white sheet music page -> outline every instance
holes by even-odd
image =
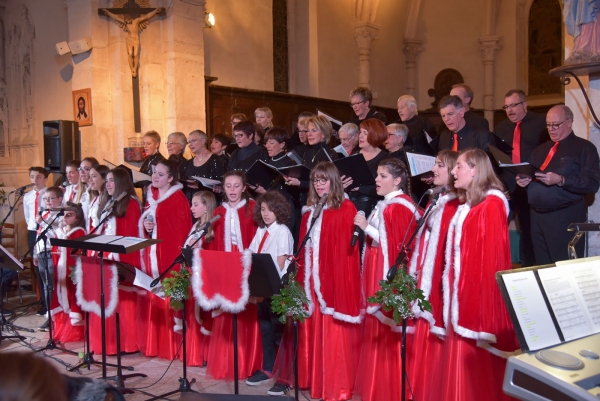
[[[541,281],[565,340],[566,341],[584,337],[593,334],[592,325],[585,307],[583,303],[581,292],[573,274],[573,266],[561,266],[552,268],[540,269],[538,273]]]
[[[435,164],[435,157],[433,156],[419,154],[408,152],[406,152],[406,155],[410,170],[411,176],[415,176],[431,171],[431,170]]]
[[[505,274],[502,276],[513,307],[528,347],[531,352],[561,343],[559,336],[546,305],[540,288],[537,282],[533,271],[526,271],[512,274]]]
[[[580,263],[573,265],[569,268],[571,271],[576,284],[579,289],[584,308],[592,325],[593,331],[600,334],[600,261],[591,262]]]

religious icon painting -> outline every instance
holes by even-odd
[[[78,122],[80,127],[83,126],[90,126],[93,124],[92,113],[92,107],[91,88],[77,90],[72,92],[73,104],[73,110],[74,114],[73,119]]]

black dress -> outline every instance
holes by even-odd
[[[185,173],[182,177],[183,180],[187,180],[194,176],[212,179],[221,181],[225,171],[225,167],[222,158],[214,154],[211,155],[205,163],[200,166],[195,166],[193,158],[187,161],[185,168]],[[194,193],[200,189],[197,189],[188,187],[184,181],[184,192],[190,204]]]
[[[268,161],[268,154],[264,148],[252,142],[246,147],[237,149],[232,153],[227,167],[227,171],[231,171],[235,170],[245,172],[258,160]]]

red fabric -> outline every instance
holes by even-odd
[[[53,332],[54,340],[61,343],[74,342],[83,340],[84,336],[84,328],[83,324],[73,327],[69,313],[78,313],[81,317],[81,322],[83,323],[83,313],[76,301],[76,288],[73,280],[69,277],[71,270],[75,265],[75,261],[71,253],[72,248],[60,248],[59,250],[59,254],[53,255],[53,260],[55,268],[54,289],[51,304],[51,310],[62,306],[62,311],[57,313],[52,313],[53,323]],[[62,287],[62,291],[66,291],[68,300],[68,308],[61,304],[57,296],[59,287]],[[71,233],[66,239],[72,240],[85,235],[85,230],[80,229]],[[59,269],[60,256],[63,252],[66,256],[64,269]],[[64,276],[59,274],[59,270],[64,270]]]
[[[450,223],[459,205],[459,199],[447,200],[443,205],[441,199],[438,206],[444,208],[437,213],[442,213],[441,218],[437,219],[436,210],[431,214],[425,223],[424,230],[421,235],[418,251],[419,255],[419,261],[416,269],[419,281],[419,288],[423,288],[424,280],[430,280],[428,299],[432,306],[432,315],[434,322],[433,326],[425,319],[417,319],[414,336],[412,351],[413,358],[407,361],[409,375],[412,384],[414,396],[416,400],[430,399],[428,392],[437,385],[433,380],[439,364],[431,363],[439,358],[444,340],[430,331],[434,327],[445,330],[443,318],[443,289],[442,278],[445,262],[446,239]],[[432,253],[434,254],[434,261],[433,266],[424,266],[426,256]],[[437,247],[433,248],[432,236],[438,236]],[[424,241],[426,236],[424,231],[429,231],[429,242]],[[427,278],[422,275],[424,270],[429,270]]]
[[[248,304],[243,312],[237,314],[238,352],[238,371],[240,379],[248,377],[262,367],[262,343],[258,321],[257,309],[255,304]],[[224,312],[214,318],[209,349],[207,374],[216,379],[222,379],[233,380],[233,314]],[[255,203],[252,199],[248,204],[236,210],[240,223],[240,230],[242,237],[237,239],[242,244],[244,249],[248,248],[258,228],[252,216]],[[215,211],[215,215],[222,215],[221,219],[217,220],[213,226],[215,237],[211,246],[213,250],[226,251],[225,224],[231,224],[225,217],[227,209],[221,205]],[[238,251],[237,247],[232,247],[232,251]]]
[[[38,216],[39,202],[39,191],[35,191],[34,211],[34,216],[36,217]]]
[[[138,324],[137,317],[137,293],[136,289],[132,287],[132,283],[119,282],[119,292],[118,290],[119,300],[118,312],[119,313],[121,348],[123,352],[134,352],[138,350],[137,331]],[[114,217],[115,231],[113,235],[124,236],[138,237],[138,224],[141,214],[140,204],[134,198],[130,198],[126,214],[122,217]],[[116,316],[113,315],[107,318],[105,322],[107,354],[112,355],[116,354],[117,350],[116,341]],[[92,349],[99,353],[101,348],[101,324],[100,319],[96,316],[90,316],[90,342],[92,345]],[[137,251],[129,254],[108,254],[107,258],[120,260],[122,262],[140,269],[140,252]]]
[[[82,283],[81,281],[83,300],[87,303],[96,303],[100,308],[101,302],[101,273],[99,259],[94,257],[81,256]],[[113,293],[110,290],[110,286],[113,279],[113,272],[110,267],[113,262],[106,262],[103,264],[104,272],[104,302],[106,308],[111,302]],[[95,314],[94,312],[90,312],[91,314]]]
[[[453,135],[453,140],[452,151],[458,152],[458,136],[456,132],[454,132]]]
[[[356,393],[365,401],[401,398],[401,359],[400,355],[401,341],[401,333],[392,331],[390,325],[382,323],[376,316],[366,316],[356,383]],[[373,246],[373,240],[367,237],[363,271],[363,286],[365,297],[368,298],[381,288],[379,284],[386,274],[383,269],[385,265],[382,244],[387,244],[387,251],[388,268],[394,263],[400,250],[401,245],[407,231],[411,234],[416,228],[416,218],[413,220],[413,211],[402,204],[392,203],[386,205],[383,211],[383,219],[379,224],[385,224],[385,232],[380,231],[379,246]],[[384,315],[395,328],[399,330],[393,321],[392,312],[386,312],[381,309],[376,313]],[[410,197],[406,195],[399,195],[394,199],[402,199],[409,203],[414,205]],[[378,207],[383,207],[386,203],[380,203]]]
[[[550,150],[544,162],[540,168],[541,171],[544,171],[546,167],[547,167],[556,152],[559,142],[556,142]]]
[[[476,340],[467,337],[474,336],[482,339],[488,332],[496,337],[496,342],[484,341],[500,351],[513,352],[519,348],[512,324],[494,276],[497,271],[510,269],[512,265],[509,244],[507,215],[504,202],[499,196],[488,195],[485,200],[471,209],[464,219],[462,226],[458,225],[456,230],[450,231],[448,240],[453,244],[451,258],[447,262],[449,281],[450,300],[456,298],[457,310],[450,310],[446,337],[434,376],[433,381],[436,385],[428,399],[435,400],[505,400],[510,398],[504,394],[501,387],[506,360],[477,345]],[[459,208],[453,222],[458,221],[463,209]],[[457,293],[454,292],[455,277],[458,273]],[[460,251],[458,261],[454,257],[454,250]]]
[[[163,199],[159,199],[159,191],[151,185],[150,190],[150,198],[158,200],[152,208],[155,225],[153,236],[164,241],[145,249],[143,253],[145,273],[153,277],[159,277],[153,273],[153,266],[157,267],[159,274],[166,270],[179,254],[192,225],[188,201],[182,191],[173,186]],[[137,312],[138,320],[138,341],[139,349],[145,356],[156,356],[167,359],[173,359],[182,340],[181,336],[173,331],[175,313],[170,307],[168,298],[162,299],[151,293],[139,291],[138,296]],[[173,269],[178,271],[178,265]],[[147,207],[151,206],[149,201]]]
[[[311,397],[329,400],[344,400],[352,398],[358,360],[362,325],[340,320],[341,318],[359,316],[364,306],[360,286],[360,264],[358,248],[349,246],[353,231],[353,219],[357,212],[353,204],[345,199],[339,210],[326,209],[322,212],[320,229],[311,233],[311,247],[305,251],[310,253],[317,242],[319,247],[318,262],[318,276],[314,275],[316,266],[305,266],[304,250],[299,258],[297,279],[305,288],[312,300],[313,306],[312,316],[300,325],[299,351],[299,380],[301,388],[311,387]],[[307,226],[311,213],[307,212],[302,217],[300,239],[306,235]],[[322,313],[316,291],[318,287],[329,314]],[[310,280],[305,281],[306,271],[310,272]],[[334,318],[331,313],[341,314]]]
[[[512,163],[517,164],[521,162],[521,153],[520,149],[521,135],[521,130],[520,126],[522,121],[518,121],[516,124],[514,131],[512,147],[513,147],[512,156]]]
[[[241,262],[242,258],[242,253],[236,252],[210,251],[201,251],[200,256],[202,265],[201,276],[202,284],[201,291],[209,301],[213,301],[218,294],[230,303],[239,303],[243,295],[242,286],[242,282],[244,274],[244,267]],[[227,265],[227,269],[220,268]]]

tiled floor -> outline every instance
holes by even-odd
[[[127,355],[122,358],[123,365],[132,366],[135,370],[131,372],[125,370],[123,374],[140,372],[146,374],[148,378],[131,378],[125,382],[128,387],[143,389],[133,394],[126,395],[126,400],[144,400],[148,398],[178,389],[179,385],[178,379],[182,376],[182,364],[178,359],[169,367],[169,361],[156,358],[148,358],[138,353],[133,355]],[[24,293],[23,305],[20,305],[18,297],[12,293],[6,308],[17,310],[18,317],[10,319],[14,324],[35,330],[34,332],[18,331],[26,339],[22,341],[8,339],[0,342],[0,352],[14,351],[27,352],[34,348],[40,348],[46,345],[48,341],[48,333],[40,332],[35,329],[45,322],[45,317],[35,316],[37,306],[33,295]],[[234,386],[232,382],[210,380],[206,376],[206,368],[190,367],[187,371],[188,380],[196,379],[196,383],[192,385],[192,389],[205,393],[234,394]],[[90,370],[83,368],[76,372],[70,373],[66,370],[80,361],[78,356],[67,353],[60,350],[50,350],[43,352],[57,368],[67,374],[98,378],[102,376],[101,366],[92,366]],[[240,381],[239,388],[239,394],[265,395],[268,389],[273,385],[269,382],[255,387],[247,386],[244,381]],[[68,343],[67,349],[78,352],[83,351],[83,343]],[[116,368],[107,368],[107,376],[116,374]],[[180,399],[180,394],[176,394],[166,399],[175,400]],[[107,362],[116,364],[116,357],[108,357]],[[306,398],[300,394],[299,399],[311,399],[305,391]],[[102,358],[95,356],[97,362]],[[10,334],[5,331],[4,335]]]

